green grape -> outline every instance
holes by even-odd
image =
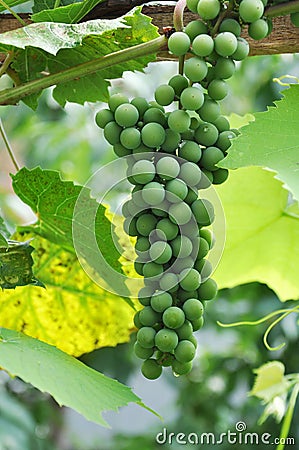
[[[192,257],[188,257],[176,259],[171,269],[174,273],[175,272],[178,276],[184,269],[192,267],[194,262]],[[177,298],[181,301],[182,299],[180,296],[179,294]]]
[[[136,222],[136,226],[138,233],[142,236],[148,236],[153,229],[155,228],[157,221],[157,220],[154,215],[147,213],[148,214],[144,214],[139,217],[138,218]]]
[[[165,326],[171,329],[175,329],[181,327],[185,321],[185,315],[183,311],[179,308],[175,306],[170,306],[172,307],[167,308],[163,313],[162,319]]]
[[[138,329],[142,328],[142,325],[139,319],[139,312],[141,311],[137,311],[134,316],[134,317],[133,321],[136,328]]]
[[[299,27],[299,12],[294,12],[296,13],[291,13],[290,15],[291,21],[294,26]]]
[[[177,236],[179,229],[177,225],[172,222],[167,218],[160,219],[156,226],[157,230],[161,230],[165,235],[167,240],[172,240]]]
[[[158,218],[163,217],[167,217],[168,215],[167,211],[169,206],[167,200],[165,200],[156,208],[151,208],[152,213]]]
[[[207,241],[203,238],[201,238],[198,252],[197,259],[200,260],[205,257],[208,253],[210,249],[210,247]]]
[[[195,298],[191,298],[187,300],[186,300],[183,305],[183,310],[187,319],[192,321],[200,318],[203,314],[204,310],[203,305],[200,300],[199,300]]]
[[[181,340],[174,351],[174,355],[177,361],[182,362],[180,363],[185,363],[189,362],[193,360],[196,352],[196,349],[194,345],[188,340]]]
[[[213,223],[215,217],[213,205],[206,199],[198,199],[192,203],[191,208],[195,218],[197,222],[200,226],[208,226],[212,223]],[[139,223],[138,222],[139,218],[137,221],[137,225]]]
[[[152,123],[152,122],[160,124],[163,128],[167,123],[167,121],[164,112],[162,111],[158,108],[154,107],[150,107],[144,114],[143,119],[144,124]]]
[[[181,139],[184,140],[195,140],[193,139],[194,137],[194,132],[191,128],[190,130],[191,124],[191,120],[190,121],[190,125],[189,129],[184,132],[181,133]],[[191,115],[190,118],[191,119]]]
[[[200,299],[201,300],[205,300],[205,301],[214,299],[217,293],[217,285],[215,281],[212,279],[210,278],[208,279],[202,283],[198,290],[198,295]]]
[[[183,55],[187,53],[190,47],[191,42],[189,36],[183,32],[177,31],[172,34],[168,40],[168,50],[176,56],[180,56]]]
[[[209,278],[213,271],[213,269],[212,264],[207,260],[203,259],[201,260],[197,260],[194,266],[194,268],[200,272],[201,274],[202,282]]]
[[[191,240],[186,236],[178,235],[175,239],[171,241],[171,246],[173,254],[176,258],[185,258],[189,256],[192,252],[193,247],[192,244]]]
[[[195,87],[188,87],[182,91],[180,99],[181,104],[185,109],[194,111],[198,109],[203,105],[204,101],[204,96],[201,90]]]
[[[139,113],[136,107],[133,105],[129,103],[126,103],[119,105],[116,109],[114,114],[116,123],[121,126],[124,127],[132,127],[136,124],[139,119]]]
[[[164,152],[171,153],[175,152],[175,151],[178,147],[181,137],[179,133],[167,128],[165,131],[165,140],[162,144],[160,149]]]
[[[137,236],[138,234],[137,225],[136,227],[137,221],[137,219],[133,217],[134,218],[126,218],[123,224],[123,228],[126,234],[127,234],[130,236]]]
[[[159,361],[162,365],[163,367],[167,367],[171,366],[174,359],[174,355],[167,353],[162,353],[163,356],[162,356],[160,361]]]
[[[223,116],[219,116],[213,123],[217,128],[219,132],[220,133],[224,131],[228,131],[230,130],[230,126],[229,122],[227,118]]]
[[[214,46],[214,41],[212,37],[210,35],[206,34],[201,34],[196,37],[195,38],[192,43],[192,49],[194,53],[198,56],[203,57],[208,56],[213,52]]]
[[[214,240],[215,238],[213,234],[210,230],[206,229],[201,229],[200,232],[200,237],[202,237],[208,244],[209,248],[212,248],[214,244]]]
[[[213,172],[213,184],[217,184],[216,185],[224,183],[227,179],[229,175],[229,171],[226,169],[219,168],[219,169]]]
[[[163,312],[172,305],[173,299],[172,301],[172,296],[168,292],[158,291],[151,297],[150,302],[152,308],[157,312],[161,313]]]
[[[155,94],[155,99],[160,105],[165,106],[169,105],[174,101],[175,93],[174,89],[169,85],[163,84],[156,89],[154,96]]]
[[[197,129],[201,121],[199,117],[197,116],[198,117],[193,116],[193,117],[191,116],[190,132],[192,129],[192,131]]]
[[[253,22],[259,19],[263,16],[264,10],[264,6],[261,0],[243,0],[240,2],[239,9],[239,13],[242,20],[249,23]]]
[[[248,42],[244,39],[242,38],[238,38],[238,42],[236,51],[232,54],[232,58],[236,60],[237,61],[241,61],[247,57],[249,53],[249,46]]]
[[[215,165],[224,158],[224,154],[223,153],[219,148],[211,146],[212,147],[208,147],[205,149],[203,151],[202,157],[200,161],[200,166],[210,171],[214,171],[218,169]]]
[[[204,318],[202,315],[202,317],[191,322],[192,324],[193,330],[196,331],[197,331],[203,327],[204,322]]]
[[[197,340],[194,335],[191,336],[187,339],[194,345],[195,349],[196,349],[198,345]]]
[[[159,281],[159,285],[161,289],[161,290],[165,291],[174,292],[178,289],[178,276],[174,273],[164,273],[160,279]]]
[[[120,142],[123,146],[124,147],[128,149],[132,149],[132,150],[140,146],[141,140],[140,131],[133,127],[129,127],[131,128],[126,128],[121,132],[120,137]]]
[[[188,339],[192,336],[193,330],[191,322],[189,320],[185,320],[185,321],[182,326],[176,329],[176,332],[178,336],[180,341],[183,340]]]
[[[259,19],[249,24],[248,33],[250,37],[256,40],[259,40],[264,38],[268,35],[269,27],[267,21],[262,19]]]
[[[156,166],[156,170],[159,176],[165,180],[169,180],[173,179],[177,177],[180,171],[180,166],[178,162],[175,158],[166,156],[167,157],[163,157],[158,160]]]
[[[163,241],[158,241],[153,243],[149,251],[149,254],[151,258],[155,263],[160,264],[164,264],[168,262],[171,258],[172,256],[172,250],[171,246],[167,243]]]
[[[159,104],[155,101],[151,101],[149,102],[150,108],[156,108],[163,112],[164,114],[165,112],[165,110],[163,106]]]
[[[136,260],[134,262],[134,269],[137,273],[138,274],[142,276],[143,276],[143,269],[144,263],[140,262],[138,258],[136,258]]]
[[[182,304],[187,300],[190,298],[197,298],[198,294],[197,295],[197,290],[193,291],[186,291],[181,288],[179,288],[179,290],[177,292],[177,297],[180,301]]]
[[[176,203],[172,204],[169,208],[169,216],[170,220],[178,225],[183,225],[190,221],[192,215],[191,208],[186,203],[182,202],[180,203]]]
[[[132,200],[131,199],[126,201],[122,204],[122,215],[126,218],[130,216],[131,216],[131,214],[129,210],[129,207]]]
[[[215,100],[221,100],[226,97],[226,96],[228,92],[228,87],[227,83],[223,80],[219,79],[213,79],[209,84],[208,89],[208,93],[211,98]]]
[[[150,262],[145,263],[143,267],[143,273],[144,277],[149,278],[156,277],[162,274],[163,274],[164,268],[163,270],[163,265],[158,264],[154,262],[150,261]]]
[[[103,109],[99,111],[98,111],[95,118],[95,123],[96,121],[97,126],[103,129],[108,123],[114,121],[114,116],[112,112],[108,109]]]
[[[165,186],[167,199],[172,203],[177,203],[182,201],[180,200],[184,200],[188,193],[188,188],[186,184],[183,180],[179,179],[175,179],[167,182]]]
[[[141,160],[136,162],[133,166],[131,170],[131,174],[137,183],[142,184],[146,184],[153,180],[155,176],[156,171],[155,170],[155,165],[150,161],[145,160]]]
[[[197,111],[203,121],[208,122],[214,122],[220,115],[220,106],[218,102],[213,99],[212,99],[205,95],[205,99],[204,103],[201,108]]]
[[[129,99],[125,95],[118,93],[116,94],[114,94],[109,97],[108,104],[111,111],[114,112],[117,108],[119,106],[122,104],[127,103],[129,103]]]
[[[195,140],[200,144],[206,146],[212,146],[216,142],[218,138],[218,133],[219,135],[217,128],[211,123],[205,122],[201,124],[195,132]]]
[[[125,147],[121,144],[119,143],[117,143],[113,145],[113,150],[115,154],[119,157],[122,157],[127,156],[131,154],[131,150]]]
[[[197,13],[197,9],[198,1],[200,0],[187,0],[187,2],[186,3],[189,10],[194,13]]]
[[[120,142],[120,136],[122,129],[115,121],[112,121],[108,123],[107,124],[104,128],[104,136],[107,141],[112,145],[114,145]]]
[[[176,347],[178,343],[178,337],[175,331],[171,329],[165,329],[165,328],[160,330],[156,333],[155,340],[155,344],[158,349],[163,352],[173,352],[173,351]],[[138,336],[139,331],[136,335]]]
[[[235,35],[233,33],[229,32],[221,32],[215,37],[214,41],[215,49],[218,55],[225,57],[233,55],[237,48],[237,39]]]
[[[189,129],[191,121],[190,117],[186,111],[180,110],[175,110],[170,113],[168,117],[168,124],[169,128],[175,132],[181,133]]]
[[[200,169],[195,163],[191,162],[186,162],[182,164],[180,169],[179,178],[185,182],[188,187],[196,186],[200,182],[201,176],[201,171]]]
[[[215,77],[224,79],[228,79],[229,78],[234,74],[235,70],[235,65],[234,61],[230,58],[219,57],[217,60],[215,68]]]
[[[197,270],[188,268],[185,268],[180,274],[180,284],[181,288],[187,291],[191,291],[195,290],[199,287],[201,282],[201,278],[200,274]]]
[[[165,138],[165,131],[163,127],[159,124],[157,123],[146,123],[148,124],[144,125],[141,131],[141,135],[142,141],[146,146],[154,148],[158,148],[164,142]]]
[[[168,83],[174,90],[176,95],[179,96],[183,90],[189,86],[189,83],[186,77],[182,76],[184,75],[176,74],[178,75],[175,75],[170,79]]]
[[[192,188],[188,188],[188,193],[184,200],[186,203],[190,205],[191,204],[197,199],[198,195],[197,191]],[[202,181],[202,178],[201,179]]]
[[[192,371],[192,362],[182,363],[178,361],[175,359],[172,364],[172,369],[174,374],[177,375],[185,375]]]
[[[150,182],[143,187],[142,192],[142,197],[144,201],[145,202],[149,205],[154,206],[156,206],[164,200],[165,194],[164,186],[157,182]]]
[[[137,147],[138,148],[133,149],[132,153],[134,156],[133,160],[134,159],[136,161],[144,159],[146,159],[150,160],[152,157],[152,149],[146,146],[142,143]],[[145,154],[147,153],[148,155]]]
[[[137,357],[141,359],[146,359],[150,358],[153,354],[154,353],[154,349],[152,348],[145,348],[141,346],[138,342],[135,342],[134,347],[134,352]]]
[[[210,20],[215,19],[218,15],[220,11],[220,6],[221,8],[220,2],[217,0],[199,0],[197,8],[197,11],[200,17],[204,20]]]
[[[158,241],[162,241],[166,242],[167,240],[166,236],[164,232],[158,229],[154,229],[156,230],[152,230],[149,236],[149,242],[152,244]]]
[[[140,311],[139,315],[139,319],[142,325],[151,327],[153,326],[159,321],[160,317],[159,313],[153,310],[151,306],[146,306]]]
[[[137,97],[133,99],[132,98],[131,104],[137,108],[140,117],[144,117],[143,116],[145,112],[150,106],[145,98],[141,97]]]
[[[162,372],[162,366],[158,364],[156,360],[152,358],[151,358],[144,361],[141,367],[141,371],[144,377],[148,379],[153,380],[159,378]]]
[[[136,337],[137,341],[142,347],[146,348],[150,348],[154,347],[155,343],[155,339],[156,333],[155,329],[151,327],[143,327],[139,329],[139,330]]]
[[[135,205],[136,205],[136,210],[138,206],[137,214],[138,213],[144,212],[145,211],[143,210],[148,208],[148,204],[143,200],[142,193],[142,189],[144,185],[135,185],[135,187],[132,192],[132,199]],[[138,188],[138,190],[135,190],[135,188]]]
[[[226,151],[231,145],[231,139],[235,138],[236,136],[233,131],[229,130],[228,131],[224,131],[220,133],[217,141],[216,142],[217,147],[219,147],[222,151]]]
[[[221,23],[219,29],[220,32],[229,32],[233,33],[236,37],[239,37],[241,34],[241,27],[238,21],[230,18],[226,18],[228,19],[224,19]]]
[[[200,20],[194,20],[190,22],[189,22],[185,28],[185,32],[189,37],[192,42],[196,36],[197,37],[199,34],[207,33],[208,29],[206,24]],[[196,0],[196,11],[192,11],[196,13],[197,13],[197,6],[198,0]]]
[[[198,82],[203,80],[206,76],[208,71],[208,67],[205,61],[199,57],[196,56],[189,59],[185,62],[184,66],[184,70],[186,77],[190,79],[193,82]]]
[[[179,157],[191,162],[196,163],[200,160],[202,153],[201,147],[195,142],[193,141],[185,141],[182,146],[179,150]]]
[[[142,288],[141,288],[138,293],[138,299],[140,303],[144,306],[149,306],[150,304],[151,296],[153,295],[154,291],[152,287],[146,286]]]

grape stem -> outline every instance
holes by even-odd
[[[182,31],[184,26],[183,20],[183,16],[184,10],[186,6],[186,0],[179,0],[176,5],[174,9],[173,18],[173,24],[176,31]]]
[[[229,13],[233,10],[235,5],[234,0],[230,0],[228,5],[226,9],[220,14],[216,22],[211,31],[211,36],[214,36],[218,31],[220,25],[224,18],[229,15]]]
[[[1,135],[10,158],[17,172],[18,171],[20,170],[20,168],[15,157],[12,149],[10,145],[4,129],[1,118],[0,121],[0,133]]]
[[[276,5],[270,6],[265,8],[264,16],[270,18],[286,15],[297,12],[299,12],[299,0],[295,0],[293,1],[284,3],[280,3]]]

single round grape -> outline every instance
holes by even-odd
[[[291,13],[290,15],[291,21],[294,26],[299,27],[299,12],[294,12],[296,13]]]
[[[122,131],[122,127],[121,127],[114,121],[112,121],[108,123],[107,124],[104,128],[104,136],[107,141],[112,145],[114,145],[120,142],[120,135]]]
[[[181,340],[174,351],[174,355],[177,361],[182,362],[180,363],[185,363],[189,362],[193,360],[196,352],[196,349],[194,345],[188,340]]]
[[[239,37],[241,34],[241,27],[238,21],[234,19],[230,18],[227,18],[222,21],[219,27],[219,31],[222,32],[229,32],[233,33],[236,37]]]
[[[204,318],[202,315],[202,317],[191,322],[192,324],[193,330],[196,331],[197,331],[203,327],[204,322]]]
[[[201,147],[195,142],[193,141],[185,141],[181,148],[179,150],[179,157],[191,162],[196,163],[200,160],[202,153]]]
[[[149,205],[154,206],[158,205],[164,200],[165,194],[164,186],[157,182],[151,182],[144,185],[144,186],[142,190],[142,197],[144,201],[145,202]]]
[[[175,132],[181,133],[189,129],[191,121],[190,117],[186,111],[180,110],[175,110],[170,113],[168,117],[168,124],[169,128]]]
[[[184,70],[186,77],[190,79],[193,82],[198,82],[203,80],[206,76],[208,71],[208,67],[205,61],[199,57],[195,56],[197,57],[192,57],[187,60],[184,65]]]
[[[193,140],[194,135],[194,131],[191,128],[191,122],[190,120],[190,125],[189,129],[184,132],[181,133],[181,139],[184,140]],[[190,118],[191,120],[191,115]]]
[[[120,93],[118,93],[110,96],[108,101],[108,105],[111,111],[114,112],[117,108],[119,106],[122,104],[127,103],[129,103],[129,101],[128,97]]]
[[[154,347],[155,343],[155,339],[156,333],[155,329],[151,327],[141,327],[137,333],[136,338],[137,342],[143,347],[146,348],[150,348]]]
[[[171,259],[172,255],[172,250],[171,246],[167,243],[163,241],[158,241],[154,243],[153,243],[149,251],[149,254],[152,260],[158,264],[164,264],[168,262]]]
[[[184,89],[181,94],[180,99],[181,104],[185,109],[194,111],[198,109],[203,105],[204,101],[204,96],[201,90],[196,87],[189,87],[185,89]]]
[[[197,111],[203,121],[208,122],[214,122],[220,115],[220,106],[218,102],[205,95],[205,99],[204,103],[201,108]]]
[[[200,299],[201,300],[205,300],[205,301],[214,299],[217,293],[217,285],[215,281],[213,279],[209,278],[208,280],[204,281],[198,289],[198,295]]]
[[[213,234],[210,230],[206,229],[201,229],[200,232],[200,237],[201,237],[207,241],[209,248],[211,248],[213,247],[215,238]]]
[[[138,342],[135,342],[134,347],[134,352],[137,357],[141,359],[146,359],[150,358],[153,354],[154,353],[154,349],[152,348],[145,348],[141,346]]]
[[[132,152],[131,150],[125,147],[121,144],[119,143],[117,143],[113,145],[113,150],[115,154],[119,157],[127,156],[131,154]]]
[[[194,345],[195,349],[196,349],[198,345],[196,337],[193,335],[189,337],[188,340]]]
[[[179,133],[167,128],[165,131],[165,140],[162,144],[160,149],[164,152],[171,153],[175,152],[175,151],[178,147],[181,137]]]
[[[190,47],[191,42],[189,37],[186,33],[178,31],[172,34],[168,40],[168,50],[176,56],[180,56],[183,55],[187,53]]]
[[[227,179],[229,175],[229,170],[220,168],[213,172],[213,184],[217,184],[216,185],[224,183]]]
[[[140,311],[137,311],[134,316],[134,317],[133,321],[136,328],[138,329],[142,328],[142,325],[139,319],[139,315]]]
[[[197,222],[200,226],[208,226],[213,222],[215,217],[213,205],[212,206],[211,202],[206,199],[198,199],[192,203],[191,208],[195,218]]]
[[[228,122],[227,118],[223,116],[219,116],[213,123],[217,128],[219,132],[220,133],[224,131],[229,131],[230,127],[229,120]]]
[[[156,360],[152,358],[151,358],[144,361],[141,367],[141,371],[144,377],[148,379],[153,380],[159,378],[162,372],[162,366],[158,364]]]
[[[237,38],[237,47],[235,52],[233,53],[232,58],[238,61],[240,61],[244,59],[248,56],[249,52],[249,45],[247,41],[245,39],[241,38]]]
[[[227,58],[221,57],[217,60],[215,68],[215,77],[226,79],[231,78],[235,71],[235,65],[234,61],[230,58],[226,57]]]
[[[142,288],[141,288],[138,293],[138,301],[144,306],[149,306],[151,297],[153,295],[154,291],[154,290],[152,287],[146,286]]]
[[[187,291],[191,291],[195,290],[199,287],[201,282],[201,278],[200,274],[197,270],[188,268],[183,270],[180,274],[180,284],[181,288]]]
[[[198,195],[197,190],[193,188],[188,188],[188,193],[184,200],[188,205],[190,205],[197,199]]]
[[[205,122],[201,124],[195,132],[195,140],[200,144],[206,146],[212,146],[217,141],[219,133],[218,132],[217,128],[213,124],[208,122]]]
[[[164,142],[165,138],[165,131],[161,124],[155,123],[146,123],[148,124],[144,125],[141,131],[141,135],[142,141],[146,146],[154,148],[158,148]]]
[[[194,13],[197,13],[197,9],[198,1],[200,0],[187,0],[187,2],[186,3],[189,10]]]
[[[134,262],[134,269],[137,273],[138,274],[142,276],[143,276],[143,269],[144,263],[140,262],[138,258],[136,258],[136,260]]]
[[[120,142],[125,148],[130,149],[134,149],[138,147],[140,145],[141,141],[140,131],[133,127],[129,127],[131,128],[126,128],[121,132],[120,137]]]
[[[158,291],[151,297],[150,302],[152,309],[160,313],[164,312],[165,310],[171,306],[172,306],[172,296],[168,292]]]
[[[231,145],[231,139],[235,138],[236,137],[233,131],[229,130],[228,131],[224,131],[220,133],[218,138],[216,142],[217,147],[219,147],[222,151],[226,151]]]
[[[163,356],[162,357],[159,361],[162,365],[163,367],[167,367],[171,366],[174,359],[174,355],[172,354],[166,353],[162,353]]]
[[[175,239],[171,241],[171,248],[172,246],[173,255],[177,258],[185,258],[191,255],[193,247],[192,244],[191,240],[186,236],[178,235]]]
[[[137,221],[137,220],[134,216],[132,219],[132,217],[130,218],[126,218],[123,224],[123,228],[126,234],[127,234],[130,236],[137,236],[138,234],[137,225],[136,227]]]
[[[180,169],[180,166],[178,162],[175,158],[166,156],[159,159],[156,165],[156,170],[159,176],[164,179],[166,180],[170,180],[176,178],[179,173]]]
[[[180,341],[183,340],[188,339],[192,336],[193,330],[191,322],[189,320],[185,320],[185,321],[182,326],[176,329],[176,332],[178,336]]]
[[[198,259],[199,260],[200,260],[205,257],[208,253],[210,249],[210,247],[207,241],[203,238],[200,239],[200,244],[197,257]]]
[[[197,11],[200,17],[204,20],[210,20],[215,19],[218,15],[220,11],[220,2],[217,0],[199,0],[197,8]]]
[[[171,329],[165,329],[165,328],[160,330],[156,333],[155,340],[155,344],[157,348],[163,352],[173,352],[173,351],[176,347],[178,343],[178,337],[175,331]]]
[[[135,163],[134,164],[131,171],[131,174],[137,183],[142,184],[146,184],[153,180],[155,176],[156,172],[155,169],[155,165],[150,161],[144,160],[140,160]]]
[[[196,186],[199,182],[201,178],[201,171],[200,169],[195,163],[191,162],[186,162],[182,164],[180,169],[179,178],[185,182],[188,187]]]
[[[203,151],[202,157],[200,161],[200,166],[210,171],[214,171],[218,169],[216,166],[217,163],[224,158],[224,155],[222,151],[217,147],[210,146],[212,147],[208,147],[205,149]]]
[[[192,214],[190,207],[186,203],[182,202],[180,203],[175,203],[170,206],[169,211],[169,219],[178,225],[183,225],[190,221]]]
[[[169,328],[174,329],[181,327],[185,321],[185,315],[183,311],[179,308],[175,306],[170,306],[172,307],[167,308],[163,313],[162,319],[165,326]]]
[[[136,124],[139,119],[139,113],[136,107],[133,105],[129,103],[126,103],[119,105],[116,109],[114,114],[116,123],[121,126],[124,127],[132,127]]]
[[[215,49],[218,55],[225,57],[233,55],[237,48],[237,39],[235,35],[233,33],[229,32],[221,32],[215,37],[214,41]]]
[[[175,359],[172,364],[172,369],[174,374],[177,375],[185,375],[191,372],[192,368],[192,362],[182,363],[178,361]]]
[[[108,123],[114,121],[114,116],[112,112],[108,109],[103,109],[99,111],[98,111],[95,118],[95,123],[96,121],[97,126],[103,129]]]
[[[159,313],[153,310],[151,306],[146,306],[140,311],[139,318],[139,319],[142,325],[144,326],[148,326],[152,327],[153,326],[159,321],[160,317]]]
[[[143,123],[145,124],[149,124],[153,122],[162,125],[163,128],[165,126],[167,122],[164,112],[162,111],[158,108],[154,107],[150,107],[144,114],[143,119]]]
[[[145,112],[150,106],[145,98],[141,97],[137,97],[133,99],[132,98],[131,104],[137,108],[140,117],[144,117],[143,116]]]
[[[259,40],[265,38],[268,34],[269,29],[267,21],[262,19],[259,19],[249,24],[248,33],[250,37],[256,40]]]
[[[191,41],[193,41],[195,37],[196,37],[201,34],[207,33],[208,29],[206,24],[200,20],[194,20],[190,22],[189,22],[185,28],[185,32],[189,37]],[[192,11],[196,13],[197,13],[197,6],[198,0],[196,0],[196,11]]]
[[[158,222],[156,228],[158,229],[156,230],[161,230],[165,235],[167,239],[167,240],[171,240],[175,238],[177,235],[179,230],[178,226],[169,220],[169,218],[163,218]]]
[[[198,56],[203,57],[210,55],[213,51],[214,47],[214,41],[212,37],[210,35],[206,34],[201,34],[196,37],[195,38],[192,43],[192,49],[194,53]]]
[[[160,279],[159,281],[159,285],[161,289],[161,290],[165,291],[174,292],[178,289],[178,276],[174,273],[169,273],[171,272],[167,273],[164,273]]]
[[[213,79],[209,84],[208,89],[208,93],[211,98],[215,100],[221,100],[225,98],[228,92],[228,87],[227,83],[223,80],[219,79]]]
[[[183,310],[187,319],[192,321],[200,318],[203,314],[204,310],[203,305],[200,300],[193,298],[189,298],[191,299],[186,300],[183,305]]]
[[[155,94],[155,99],[160,105],[165,106],[169,105],[174,101],[175,93],[174,89],[169,85],[165,84],[161,84],[156,90],[154,96]]]
[[[164,270],[163,267],[163,265],[158,264],[154,262],[150,261],[150,262],[145,263],[143,267],[143,273],[144,277],[149,278],[156,277],[162,274]]]
[[[188,193],[188,188],[186,184],[183,180],[179,179],[175,179],[167,182],[165,187],[166,191],[166,196],[168,200],[172,203],[177,203],[182,201],[180,200],[184,200]]]
[[[240,2],[239,9],[239,13],[242,20],[249,23],[253,22],[259,19],[263,16],[264,10],[264,6],[261,0],[243,0]]]
[[[143,210],[148,208],[148,204],[143,200],[142,195],[142,190],[144,185],[135,185],[135,187],[132,192],[132,199],[135,205],[136,205],[136,209],[138,213],[144,212],[145,211]],[[138,190],[136,189],[138,186]],[[137,209],[138,207],[138,211]]]
[[[174,90],[176,95],[179,96],[183,90],[189,86],[189,83],[186,77],[182,76],[184,75],[176,74],[178,75],[175,75],[170,79],[168,83]]]
[[[204,189],[206,189],[210,187],[213,181],[213,177],[212,172],[205,170],[207,169],[202,169],[202,175],[201,180],[198,186],[197,186],[199,190]]]
[[[136,225],[137,230],[140,235],[143,236],[148,236],[153,229],[155,228],[157,221],[156,217],[154,215],[147,213],[148,214],[144,214],[137,218]]]
[[[154,208],[153,206],[151,209],[152,212],[159,220],[161,217],[165,217],[164,218],[168,216],[168,213],[167,213],[169,206],[168,202],[165,195],[165,199],[161,204],[157,205],[158,206]]]
[[[207,260],[203,259],[200,261],[196,261],[194,268],[196,268],[201,274],[202,282],[206,281],[206,279],[210,277],[213,271],[213,269],[212,264]]]

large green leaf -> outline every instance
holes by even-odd
[[[21,4],[24,3],[26,3],[27,0],[5,0],[6,6],[7,4],[10,8]],[[7,8],[1,4],[0,5],[0,13],[7,10]]]
[[[241,128],[242,135],[234,140],[227,156],[218,166],[232,169],[249,166],[260,166],[269,168],[277,173],[277,178],[281,180],[292,193],[297,200],[299,200],[299,111],[298,103],[299,95],[299,85],[292,85],[290,88],[284,91],[284,98],[276,103],[276,107],[270,107],[268,111],[254,114],[256,120],[247,126]]]
[[[144,406],[130,388],[113,379],[107,377],[54,347],[38,340],[12,330],[2,328],[0,344],[0,366],[11,374],[19,377],[44,392],[50,393],[59,405],[70,407],[82,414],[88,419],[103,426],[109,426],[102,416],[102,413],[109,410],[115,411],[131,402]]]
[[[272,172],[256,167],[233,170],[227,182],[217,188],[225,212],[227,237],[224,252],[220,263],[215,272],[215,278],[221,288],[230,288],[245,283],[256,281],[267,284],[278,296],[282,301],[299,298],[299,279],[298,275],[299,257],[299,215],[297,215],[295,205],[288,208],[288,191],[283,188],[281,182],[275,179]]]
[[[35,8],[32,9],[35,13],[30,18],[35,22],[78,23],[83,17],[97,5],[105,0],[86,0],[75,2],[61,2],[59,7],[54,8],[55,0],[48,1],[44,1],[35,2]]]

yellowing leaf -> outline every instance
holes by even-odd
[[[272,361],[263,365],[254,371],[257,376],[255,380],[254,385],[249,395],[258,397],[262,399],[266,403],[270,402],[273,399],[283,393],[287,392],[289,385],[287,381],[284,376],[285,370],[284,364],[279,361]]]

